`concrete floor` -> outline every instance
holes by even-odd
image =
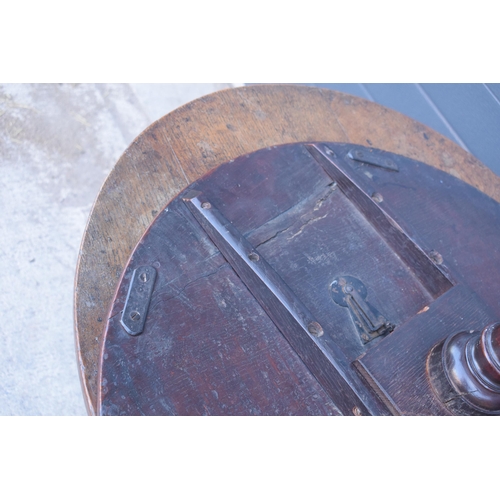
[[[0,84],[0,256],[0,309],[2,316],[0,323],[0,415],[86,415],[77,371],[73,327],[73,290],[77,256],[89,211],[106,176],[131,141],[153,121],[188,101],[234,84]]]

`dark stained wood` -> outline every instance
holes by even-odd
[[[453,333],[465,329],[476,329],[485,323],[491,322],[495,315],[465,286],[455,286],[448,292],[429,305],[429,309],[415,316],[407,323],[403,325],[362,357],[356,363],[376,392],[387,399],[394,414],[409,415],[446,415],[450,413],[436,396],[431,386],[427,370],[427,357],[434,345]]]
[[[400,226],[394,220],[381,210],[377,204],[384,200],[383,195],[370,186],[370,192],[362,192],[349,176],[349,164],[344,163],[345,152],[342,159],[333,158],[324,151],[324,147],[311,146],[309,150],[341,188],[346,195],[357,207],[369,222],[375,227],[377,231],[405,263],[410,266],[412,271],[430,294],[434,297],[438,297],[451,287],[451,283],[442,272],[433,265],[429,257],[425,255],[419,247],[402,231]],[[401,174],[393,177],[394,181],[400,183]],[[380,158],[384,158],[385,154],[379,153]],[[355,164],[351,161],[351,166],[355,168]],[[367,163],[368,169],[371,165]],[[340,164],[343,168],[339,168]]]
[[[277,327],[321,385],[344,414],[349,414],[353,408],[358,408],[360,414],[368,414],[368,407],[375,411],[380,411],[378,401],[369,395],[352,373],[352,369],[343,352],[334,344],[329,346],[322,341],[323,328],[287,285],[273,269],[242,236],[240,232],[222,216],[202,193],[195,198],[188,199],[192,213],[269,317]],[[208,204],[208,208],[204,209],[203,204]]]
[[[122,271],[132,250],[144,231],[164,206],[192,182],[221,163],[265,147],[296,141],[344,141],[377,147],[423,161],[466,181],[500,201],[500,180],[479,162],[450,141],[417,122],[373,103],[343,94],[317,89],[289,86],[256,86],[224,91],[205,97],[176,110],[151,126],[131,144],[107,179],[95,203],[83,239],[77,271],[75,290],[75,325],[77,352],[82,383],[89,412],[94,414],[96,405],[99,350],[108,309]]]
[[[135,414],[164,415],[336,415],[338,410],[224,259],[179,200],[162,213],[137,248],[118,291],[103,350],[99,405],[99,413],[103,415]],[[137,336],[130,336],[119,323],[133,268],[154,263],[158,273],[144,333]]]
[[[103,342],[98,409],[100,414],[366,414],[449,415],[450,411],[439,391],[450,392],[434,362],[439,353],[435,346],[457,331],[476,330],[500,317],[500,282],[500,204],[460,180],[415,160],[360,146],[356,149],[376,159],[370,164],[350,158],[352,144],[297,144],[266,149],[229,161],[191,185],[160,213],[136,248],[121,280]],[[363,342],[352,314],[332,296],[339,276],[354,276],[365,291],[363,296],[393,327],[382,336]],[[144,266],[152,266],[158,271],[144,332],[131,337],[119,323],[133,274]]]

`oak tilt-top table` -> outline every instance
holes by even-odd
[[[90,215],[80,251],[75,288],[75,328],[80,377],[89,414],[226,415],[500,415],[500,178],[453,142],[412,119],[371,102],[334,91],[290,85],[262,85],[225,90],[200,98],[164,116],[139,135],[123,154],[105,182]]]

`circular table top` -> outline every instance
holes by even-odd
[[[500,178],[476,159],[453,142],[427,127],[397,112],[361,98],[323,89],[289,85],[263,85],[224,90],[198,99],[170,113],[151,125],[129,146],[107,178],[94,204],[84,235],[78,261],[74,296],[76,347],[84,396],[89,414],[95,414],[97,390],[98,360],[105,323],[117,284],[131,252],[159,211],[181,191],[197,179],[222,163],[265,147],[294,142],[345,142],[374,147],[409,157],[433,166],[463,180],[500,202]]]

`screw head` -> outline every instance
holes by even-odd
[[[353,292],[354,289],[352,285],[349,284],[344,287],[344,291],[345,293],[349,293]]]
[[[139,278],[142,282],[146,282],[148,281],[148,277],[147,273],[144,272],[140,274]]]
[[[322,336],[324,333],[323,329],[320,324],[314,321],[310,323],[309,323],[307,328],[308,328],[309,333],[310,333],[315,336],[318,337]]]
[[[375,202],[380,203],[383,201],[383,197],[381,193],[376,192],[374,193],[373,193],[371,197]]]
[[[130,314],[130,319],[131,317],[132,321],[139,321],[141,317],[140,313],[137,311],[132,311]]]
[[[211,204],[208,202],[203,202],[201,205],[202,208],[205,209],[209,209],[211,208]]]
[[[356,416],[362,416],[361,410],[357,407],[354,407],[352,410],[353,415]]]
[[[429,253],[429,256],[434,263],[439,265],[443,263],[443,258],[440,253],[434,250]]]
[[[251,261],[255,262],[259,261],[260,257],[257,253],[253,252],[251,252],[248,256],[248,257]]]

